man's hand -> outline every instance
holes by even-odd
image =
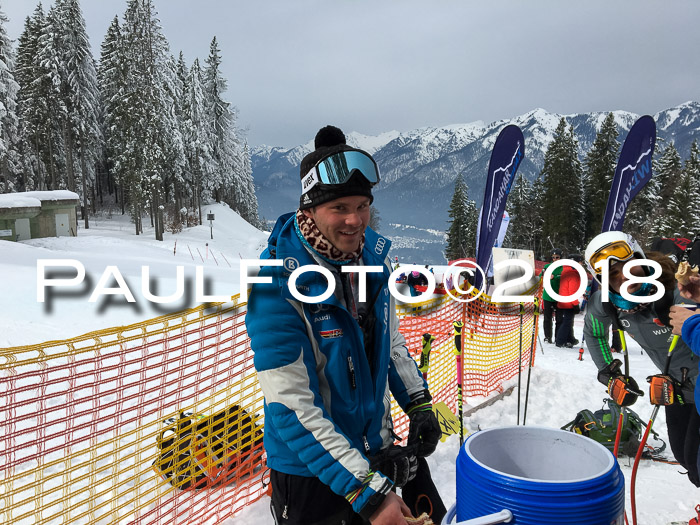
[[[408,439],[407,443],[409,447],[416,446],[416,454],[419,458],[428,456],[434,452],[442,435],[442,431],[436,416],[433,412],[431,403],[426,402],[424,403],[418,403],[412,407],[407,411],[410,421]]]
[[[416,446],[404,447],[392,444],[375,456],[369,457],[371,470],[379,471],[393,481],[395,486],[402,487],[416,476],[418,468],[418,461],[415,450]]]
[[[408,507],[398,495],[392,491],[390,491],[378,509],[374,512],[370,518],[371,525],[407,525],[406,517],[412,517],[411,513]]]
[[[682,297],[692,300],[696,302],[700,302],[700,276],[692,276],[692,275],[688,277],[689,283],[684,285],[678,282],[678,288]]]
[[[685,322],[685,320],[693,315],[698,315],[698,312],[693,309],[686,307],[678,305],[673,305],[670,310],[670,321],[673,328],[672,334],[681,335],[683,323]]]

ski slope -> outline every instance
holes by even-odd
[[[89,231],[80,227],[78,237],[39,239],[18,243],[0,241],[0,317],[2,321],[0,348],[64,339],[102,328],[128,324],[175,310],[196,305],[197,267],[202,269],[205,295],[231,296],[239,292],[240,259],[257,259],[266,241],[266,234],[253,228],[224,205],[203,206],[204,213],[215,213],[212,239],[209,224],[188,229],[179,234],[166,233],[164,242],[157,242],[148,228],[142,236],[136,236],[128,217],[104,215],[92,218]],[[597,382],[595,366],[585,353],[583,362],[578,360],[578,349],[565,349],[546,344],[537,353],[531,379],[527,424],[558,428],[573,419],[579,409],[599,409],[605,396],[604,387]],[[637,476],[637,510],[639,525],[663,525],[675,520],[687,521],[694,516],[693,507],[700,502],[700,493],[674,465],[645,461],[640,466]],[[68,259],[77,261],[86,268],[86,278],[81,284],[57,289],[60,293],[49,292],[45,303],[37,303],[37,263],[39,259]],[[459,450],[459,438],[452,435],[428,460],[447,507],[455,501],[455,459]],[[466,431],[473,432],[482,429],[516,424],[517,387],[513,394],[477,412],[465,421]],[[106,269],[115,265],[136,300],[128,304],[121,296],[100,295],[94,303],[89,300]],[[176,266],[183,266],[187,292],[184,298],[169,305],[160,305],[144,300],[142,288],[142,266],[149,267],[153,294],[168,296],[177,290]],[[273,525],[266,497],[224,522],[228,525]],[[645,378],[657,371],[634,341],[629,341],[632,374],[641,386]],[[627,480],[627,508],[629,513],[629,481],[632,461],[624,457],[620,463]],[[643,399],[632,408],[643,418],[648,418],[652,407]],[[653,427],[666,439],[665,417],[662,409]],[[578,315],[575,324],[575,336],[581,340],[583,317]],[[468,406],[477,406],[483,399],[467,398]],[[524,403],[526,377],[524,373],[521,403]],[[113,278],[104,288],[117,287]],[[503,387],[517,384],[517,377]]]

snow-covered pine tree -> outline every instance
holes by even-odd
[[[248,144],[241,144],[240,134],[236,127],[236,109],[223,99],[223,95],[227,88],[226,81],[220,72],[221,58],[218,43],[215,36],[211,42],[204,72],[204,91],[206,104],[212,128],[212,150],[213,170],[212,177],[206,182],[213,197],[218,201],[223,199],[242,217],[252,225],[262,227],[258,214],[257,197],[255,193]]]
[[[629,204],[626,214],[624,226],[624,230],[628,232],[634,232],[635,239],[643,246],[649,246],[653,237],[652,230],[654,226],[654,222],[660,217],[659,209],[660,193],[658,177],[656,171],[656,162],[654,158],[653,162],[652,177],[642,189]]]
[[[510,216],[510,224],[507,232],[505,245],[518,249],[526,249],[533,250],[538,257],[542,253],[541,240],[543,218],[542,207],[542,198],[543,194],[541,177],[539,175],[532,184],[520,173],[509,195],[506,209]]]
[[[120,159],[120,151],[125,143],[126,125],[128,119],[127,108],[124,102],[127,88],[126,84],[127,66],[123,50],[121,30],[118,17],[114,16],[101,45],[100,61],[97,69],[98,85],[101,98],[102,120],[102,132],[104,140],[104,163],[107,173],[107,184],[109,194],[115,193],[117,202],[121,205],[121,213],[125,214],[125,193],[127,174]]]
[[[260,229],[264,229],[265,227],[258,214],[258,206],[252,173],[251,155],[247,141],[240,150],[237,163],[238,167],[236,174],[237,176],[236,185],[239,195],[238,212],[240,216],[252,225]]]
[[[174,175],[173,186],[173,194],[176,210],[180,210],[187,206],[187,202],[193,201],[192,187],[189,181],[190,177],[189,166],[187,160],[187,148],[184,142],[185,130],[185,116],[186,110],[189,106],[184,96],[188,92],[187,85],[187,79],[189,72],[182,50],[179,52],[178,58],[174,65],[174,73],[173,82],[175,101],[174,109],[175,111],[175,120],[178,127],[179,133],[183,141],[182,163],[178,167],[177,171]]]
[[[45,179],[47,189],[59,189],[72,188],[67,175],[68,170],[65,143],[65,130],[67,126],[67,111],[62,102],[60,64],[59,35],[60,22],[55,5],[45,17],[40,6],[35,11],[32,20],[34,26],[32,31],[36,33],[36,47],[32,56],[27,57],[27,61],[31,61],[31,77],[29,83],[20,85],[20,93],[25,90],[27,98],[21,97],[21,102],[28,105],[20,111],[23,118],[29,116],[37,143],[37,148],[48,172]]]
[[[54,22],[56,25],[54,38],[59,50],[61,85],[62,103],[65,107],[67,119],[64,132],[68,155],[69,174],[73,172],[73,164],[77,164],[81,182],[79,192],[82,196],[84,227],[89,228],[88,185],[92,187],[94,183],[96,163],[102,149],[102,137],[100,127],[98,123],[100,98],[95,64],[91,51],[82,11],[78,0],[57,0],[54,8],[55,14]],[[73,187],[77,189],[77,184],[73,182]],[[73,163],[74,154],[78,156]]]
[[[672,195],[669,200],[665,222],[665,230],[661,235],[672,237],[687,237],[694,232],[700,210],[697,205],[698,203],[698,191],[697,180],[692,170],[686,169],[689,166],[687,161],[684,169],[682,169],[678,178],[675,182]]]
[[[531,225],[529,224],[527,211],[530,206],[529,202],[530,198],[531,188],[529,183],[522,173],[519,173],[511,190],[506,205],[506,210],[510,217],[510,222],[503,245],[517,249],[531,249]]]
[[[161,241],[164,228],[162,214],[164,203],[164,178],[171,168],[172,158],[177,156],[182,140],[177,122],[173,94],[177,92],[168,44],[163,34],[152,0],[129,0],[122,25],[122,39],[127,69],[124,103],[127,110],[128,119],[125,123],[126,132],[117,157],[127,175],[130,208],[137,234],[142,232],[142,213],[148,211],[154,224],[155,238]]]
[[[670,205],[671,199],[680,180],[683,169],[682,160],[672,141],[664,149],[659,159],[655,163],[653,170],[656,181],[657,205],[652,215],[647,218],[650,222],[649,237],[668,236],[677,233],[672,229],[677,223],[675,218],[676,210]]]
[[[689,229],[686,233],[690,235],[696,236],[700,235],[700,147],[696,138],[691,145],[689,155],[684,164],[684,169],[688,174],[693,189],[691,192],[692,201],[691,206],[694,213]]]
[[[22,159],[22,167],[25,177],[25,190],[46,189],[44,175],[46,171],[42,157],[40,145],[45,142],[41,139],[43,120],[37,117],[36,101],[32,99],[36,88],[32,83],[38,77],[34,60],[37,53],[39,33],[45,17],[40,3],[31,17],[26,18],[23,30],[18,41],[15,69],[15,78],[18,84],[17,105],[17,111],[20,127],[19,131],[20,136]]]
[[[544,214],[543,237],[550,238],[554,244],[568,251],[580,251],[584,244],[585,226],[585,215],[583,199],[582,169],[578,154],[578,143],[571,125],[567,127],[566,119],[562,117],[555,131],[553,140],[546,151],[542,173],[544,184]]]
[[[39,59],[47,80],[50,84],[48,91],[49,102],[52,106],[52,119],[55,133],[59,134],[62,147],[60,151],[61,159],[55,154],[57,164],[61,161],[62,169],[58,172],[63,174],[62,187],[74,192],[78,191],[76,182],[76,165],[74,129],[72,125],[70,99],[66,82],[68,75],[64,46],[68,45],[66,40],[69,29],[65,18],[65,0],[57,0],[47,14],[44,30],[40,39]]]
[[[163,203],[172,203],[178,188],[185,185],[185,161],[184,143],[181,129],[178,102],[181,98],[181,85],[178,78],[178,64],[172,55],[168,55],[163,68],[164,76],[164,86],[167,97],[173,107],[168,108],[168,112],[165,124],[172,132],[167,140],[163,141],[162,187]],[[165,206],[161,205],[158,210],[160,227],[162,232]]]
[[[584,194],[586,210],[586,238],[591,238],[600,233],[612,182],[614,176],[620,145],[617,139],[618,133],[613,113],[611,111],[605,118],[585,159],[584,188]]]
[[[529,202],[531,206],[526,210],[529,224],[531,225],[531,233],[533,241],[532,247],[537,258],[543,259],[546,249],[545,245],[546,241],[543,237],[544,213],[545,215],[544,204],[544,184],[541,174],[538,174],[532,184]]]
[[[22,189],[26,186],[23,180],[16,180],[16,176],[23,174],[20,166],[18,149],[19,145],[18,119],[16,111],[17,94],[19,86],[14,77],[15,58],[10,39],[7,34],[6,25],[10,20],[0,10],[0,176],[5,182],[0,188],[5,193]]]
[[[210,198],[209,186],[204,182],[211,178],[214,165],[212,157],[212,130],[208,117],[203,90],[203,79],[199,60],[195,59],[191,67],[186,81],[185,104],[183,108],[184,114],[184,123],[183,134],[185,153],[191,178],[192,190],[195,200],[194,205],[199,209],[199,223],[202,224],[202,216],[201,207],[202,201]]]
[[[448,261],[476,255],[476,234],[478,215],[475,203],[468,198],[468,187],[464,180],[463,176],[460,172],[455,182],[455,188],[448,213],[450,219],[447,234],[447,245],[445,251],[445,256]]]
[[[205,105],[207,114],[206,125],[210,126],[211,140],[211,155],[213,164],[211,176],[204,182],[208,190],[218,203],[222,200],[224,191],[234,185],[234,179],[236,151],[239,146],[233,128],[233,116],[229,104],[221,97],[227,88],[225,79],[220,73],[221,58],[217,40],[215,36],[211,41],[209,55],[205,60],[206,66],[203,73],[203,89]]]

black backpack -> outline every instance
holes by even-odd
[[[594,412],[588,409],[580,410],[574,419],[560,428],[586,436],[602,444],[609,450],[613,452],[621,408],[612,399],[605,399],[602,408]],[[635,456],[640,444],[646,424],[633,410],[627,408],[623,414],[622,427],[618,455]],[[652,447],[647,443],[647,448],[642,456],[651,459],[659,456],[665,449],[666,444],[653,429],[649,432],[654,440],[661,443],[658,447]]]

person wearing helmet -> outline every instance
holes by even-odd
[[[553,316],[555,318],[557,301],[551,297],[545,288],[543,288],[543,313],[542,311],[544,334],[545,334],[544,341],[550,343],[554,343],[553,332]],[[551,289],[558,294],[559,288],[559,281],[562,270],[561,266],[553,270],[550,280]],[[551,262],[546,265],[540,275],[542,277],[549,266],[553,263],[561,259],[563,254],[562,249],[554,248],[551,253]]]
[[[407,275],[406,283],[409,287],[411,296],[414,297],[418,296],[422,293],[415,287],[420,286],[428,286],[428,281],[427,277],[417,270],[413,270]]]
[[[674,262],[666,256],[655,252],[645,253],[631,235],[617,231],[600,233],[588,245],[585,252],[585,261],[592,275],[601,286],[608,282],[609,301],[603,303],[601,289],[592,294],[585,317],[584,336],[591,357],[598,369],[598,380],[606,386],[611,397],[622,406],[632,405],[643,393],[636,382],[627,372],[623,373],[621,360],[613,359],[608,342],[608,332],[611,326],[627,333],[639,344],[661,373],[646,378],[650,385],[648,394],[651,403],[665,406],[666,419],[669,441],[674,457],[687,471],[690,482],[700,487],[697,463],[698,458],[700,418],[695,408],[693,393],[698,373],[698,359],[684,342],[679,340],[673,351],[668,375],[664,375],[672,337],[669,315],[672,304],[687,303],[676,288]],[[650,260],[660,264],[662,271],[655,284],[648,282],[636,282],[628,285],[627,292],[642,302],[632,301],[620,294],[624,283],[629,280],[622,272],[625,265],[635,260]],[[639,277],[650,276],[653,270],[649,265],[627,267],[630,274]],[[658,286],[664,294],[657,300],[644,299],[656,294]],[[605,280],[603,267],[609,267],[608,279]]]
[[[430,391],[399,330],[394,300],[388,289],[390,241],[368,227],[373,186],[380,180],[375,160],[367,153],[348,146],[342,130],[329,125],[316,133],[314,150],[302,159],[300,169],[302,191],[298,210],[279,217],[261,257],[281,264],[263,266],[249,296],[246,321],[257,376],[264,395],[265,426],[264,441],[272,488],[271,511],[277,525],[406,523],[405,518],[429,503],[431,517],[439,523],[446,512],[432,480],[425,457],[434,451],[443,433],[432,410]],[[410,419],[407,446],[395,446],[390,402],[391,394]],[[292,295],[289,280],[294,269],[310,265],[321,266],[332,276],[336,292],[321,300],[329,284],[320,272],[307,271],[297,279],[296,289],[314,302],[303,301]],[[365,279],[358,278],[360,266],[377,266],[381,271],[368,272]],[[402,487],[401,498],[393,489]]]

